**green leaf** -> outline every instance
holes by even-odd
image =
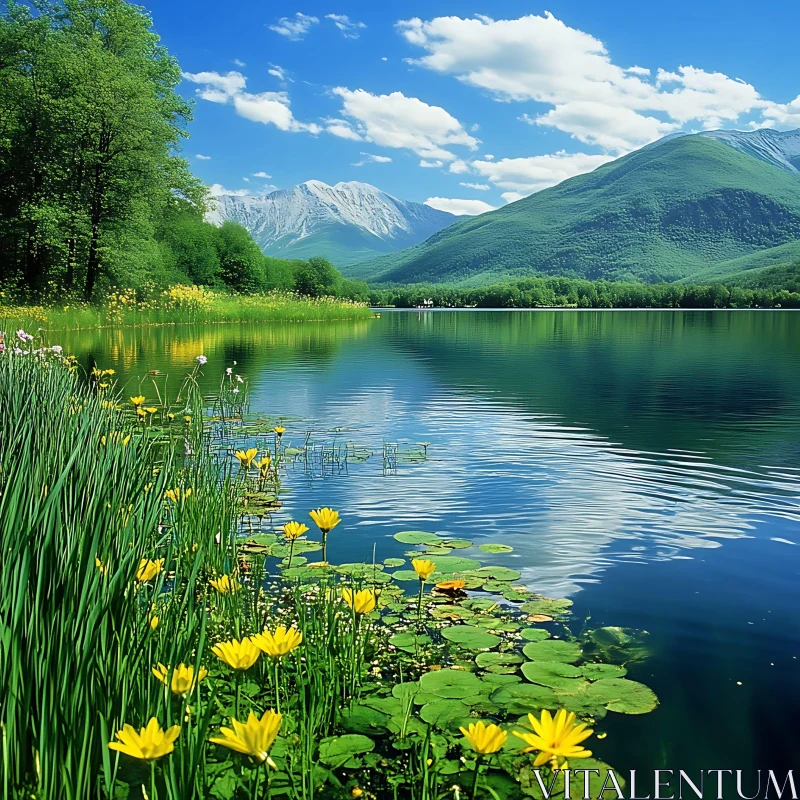
[[[571,600],[567,599],[556,599],[540,597],[525,603],[521,606],[520,610],[527,614],[539,614],[554,617],[561,617],[568,613],[573,604]]]
[[[513,551],[513,547],[507,545],[499,544],[495,544],[489,543],[479,545],[479,549],[484,552],[492,554],[501,553],[507,553]]]
[[[506,582],[519,580],[522,574],[517,571],[506,567],[496,566],[484,566],[477,570],[477,574],[489,579]]]
[[[401,566],[405,563],[405,559],[401,558],[386,558],[383,563],[387,567],[397,567]]]
[[[516,653],[507,653],[485,652],[477,655],[475,662],[478,668],[492,670],[499,668],[507,669],[511,667],[511,671],[515,671],[516,666],[524,662],[523,657]]]
[[[582,677],[582,670],[564,662],[530,661],[523,665],[521,670],[527,681],[552,688],[569,689],[572,684],[580,683],[574,679]]]
[[[440,544],[442,540],[434,533],[419,531],[406,531],[395,534],[393,538],[397,541],[406,544],[413,544],[436,545]]]
[[[470,711],[469,706],[459,700],[451,699],[438,699],[422,706],[419,713],[422,720],[443,730],[456,731],[460,725],[464,724],[470,719]]]
[[[627,669],[622,666],[612,664],[596,663],[587,663],[582,665],[581,669],[584,676],[590,680],[595,681],[604,678],[623,678],[627,673]]]
[[[421,634],[407,633],[398,633],[389,638],[389,644],[394,646],[401,650],[414,654],[419,647],[430,644],[432,640],[429,636]]]
[[[545,640],[550,638],[550,634],[547,630],[540,628],[528,628],[521,631],[521,636],[523,640],[533,642]]]
[[[603,704],[611,711],[629,714],[643,714],[654,710],[658,704],[658,699],[654,692],[647,686],[638,682],[622,678],[605,678],[590,684],[586,692],[586,696]]]
[[[357,755],[371,752],[375,746],[374,741],[365,735],[357,734],[345,734],[345,735],[323,739],[319,748],[319,761],[333,768],[345,766]]]
[[[500,637],[489,633],[476,627],[467,625],[458,625],[441,630],[444,638],[465,648],[475,650],[495,648],[501,641]]]
[[[555,693],[549,688],[529,683],[518,683],[499,687],[490,695],[490,699],[498,705],[504,707],[509,714],[519,714],[534,713],[538,714],[539,710],[545,708],[552,709],[556,707],[558,703]]]
[[[536,661],[558,661],[566,663],[573,663],[580,660],[582,654],[580,646],[576,643],[553,639],[548,639],[543,641],[531,642],[523,648],[523,653],[528,659]]]
[[[382,735],[386,732],[385,728],[389,717],[377,710],[364,705],[357,705],[351,709],[345,710],[342,714],[342,723],[343,727],[347,732],[352,733],[371,735]]]
[[[462,699],[480,693],[482,688],[481,681],[474,673],[451,669],[443,669],[425,673],[421,677],[419,683],[423,691],[441,698],[454,699]]]

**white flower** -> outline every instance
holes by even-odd
[[[232,373],[232,367],[231,369],[230,367],[226,369],[226,374],[230,376]]]
[[[244,383],[244,382],[243,378],[239,375],[237,373],[236,378],[238,383]]]
[[[62,346],[56,345],[55,345],[51,347],[51,351],[55,353],[61,353],[63,350]]]
[[[23,342],[28,341],[33,339],[33,336],[25,332],[24,330],[20,329],[16,334],[18,339]]]
[[[233,394],[235,394],[239,393],[239,389],[238,388],[234,388],[232,391]]]
[[[196,357],[198,364],[202,366],[206,364],[208,359],[204,355],[200,355]]]

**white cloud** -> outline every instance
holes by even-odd
[[[491,186],[487,184],[474,183],[470,182],[461,182],[459,185],[466,188],[469,188],[480,191],[486,191],[491,189]]]
[[[196,154],[195,158],[198,160],[202,160],[203,161],[207,160],[211,160],[211,158],[212,157],[201,154]]]
[[[381,60],[385,62],[389,60],[388,59],[387,57],[382,57]]]
[[[276,24],[268,26],[269,29],[283,36],[292,41],[299,41],[305,36],[313,25],[320,21],[317,17],[307,15],[297,12],[294,17],[281,17]]]
[[[367,27],[364,23],[352,20],[346,15],[328,14],[325,18],[333,21],[345,38],[357,39],[359,35],[359,31]]]
[[[229,190],[220,184],[213,184],[210,188],[210,193],[212,197],[218,197],[223,195],[234,196],[246,196],[250,193],[245,189],[235,190]]]
[[[506,201],[506,203],[512,203],[524,198],[527,195],[517,192],[509,191],[501,194],[502,199]]]
[[[363,141],[363,137],[355,130],[353,129],[348,121],[336,118],[329,118],[324,120],[326,124],[326,128],[327,132],[337,137],[355,141]]]
[[[479,200],[459,199],[455,199],[435,197],[431,197],[424,201],[424,204],[436,209],[448,212],[455,215],[468,215],[473,216],[495,210],[494,206]]]
[[[243,177],[242,179],[243,181],[248,183],[250,182],[250,178],[246,177]]]
[[[203,99],[211,102],[226,103],[237,93],[244,89],[246,85],[246,79],[241,73],[234,71],[223,74],[211,71],[193,73],[185,72],[181,74],[184,79],[197,84],[203,84],[202,88],[196,89],[196,94]]]
[[[800,127],[800,95],[789,103],[785,104],[769,103],[763,113],[765,127],[776,127],[795,128]]]
[[[557,153],[523,158],[506,158],[495,161],[475,160],[471,165],[474,170],[496,185],[516,193],[529,194],[559,183],[566,179],[592,170],[614,159],[611,155],[569,154],[563,151]]]
[[[489,160],[490,161],[494,159],[496,157],[492,154],[485,154],[484,157],[485,160]]]
[[[246,63],[237,58],[235,60],[234,58],[232,63],[236,66],[240,68],[242,68],[246,67]]]
[[[294,132],[305,131],[314,134],[321,132],[321,127],[314,123],[302,123],[295,119],[290,108],[289,96],[284,92],[265,92],[260,94],[240,93],[233,97],[233,103],[238,115],[247,119],[264,124],[274,124],[279,130]]]
[[[448,170],[450,173],[459,174],[469,173],[469,166],[464,160],[458,159],[449,164]]]
[[[478,140],[468,134],[460,122],[441,107],[429,105],[415,97],[407,97],[399,91],[386,95],[374,95],[362,89],[352,91],[338,86],[332,92],[342,99],[342,115],[353,121],[347,127],[363,139],[385,147],[409,149],[424,159],[451,161],[457,157],[444,147],[456,145],[465,146],[473,150],[477,148]],[[342,136],[344,132],[340,131],[334,134]],[[355,138],[350,134],[344,138]]]
[[[295,119],[291,110],[289,95],[285,92],[267,92],[256,94],[244,92],[248,80],[239,72],[230,72],[224,75],[214,72],[203,72],[199,73],[183,73],[184,79],[203,85],[195,91],[203,99],[213,102],[233,105],[238,115],[251,120],[265,124],[273,124],[282,131],[298,132],[303,131],[316,134],[322,131],[321,127],[315,123],[304,123]]]
[[[419,166],[423,168],[441,168],[444,164],[444,162],[440,160],[432,160],[420,159]]]
[[[687,65],[674,71],[659,70],[654,81],[648,68],[639,66],[623,67],[614,63],[604,43],[590,34],[570,27],[547,12],[542,16],[530,15],[511,20],[483,18],[438,17],[426,22],[418,18],[397,22],[397,27],[408,42],[425,50],[426,54],[410,63],[438,72],[452,75],[463,82],[487,91],[501,101],[542,102],[553,107],[530,121],[555,127],[583,141],[617,153],[627,152],[692,121],[706,128],[737,120],[743,115],[769,105],[751,85],[719,73],[711,73]]]
[[[262,179],[271,179],[273,175],[267,174],[267,173],[263,171],[258,171],[260,172],[253,173],[253,177],[259,178]]]
[[[288,82],[293,82],[291,78],[287,74],[286,70],[278,65],[270,63],[269,65],[268,74],[279,79],[281,81],[285,83]]]
[[[362,152],[359,154],[364,157],[361,161],[357,162],[352,165],[358,167],[371,163],[383,164],[384,163],[392,163],[392,158],[387,156],[378,155]]]

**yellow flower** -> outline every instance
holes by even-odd
[[[175,416],[174,413],[169,413],[168,412],[167,417],[169,421],[173,421]]]
[[[184,416],[184,420],[186,423],[190,423],[192,420],[192,419],[191,415],[186,415]]]
[[[211,649],[222,661],[235,670],[245,670],[250,668],[258,658],[261,652],[253,643],[250,639],[245,638],[240,641],[235,639],[215,645]]]
[[[150,620],[150,624],[151,630],[155,631],[158,626],[160,618],[158,616],[154,615]]]
[[[271,710],[266,710],[260,721],[251,710],[247,722],[243,724],[234,718],[230,719],[234,729],[220,727],[221,737],[210,738],[210,742],[223,746],[250,757],[260,764],[266,761],[274,768],[274,764],[269,757],[269,751],[274,743],[281,725],[282,715]]]
[[[259,461],[255,461],[254,465],[259,471],[262,478],[264,478],[268,475],[271,465],[271,458],[268,453]]]
[[[163,570],[164,559],[163,558],[155,560],[142,559],[136,574],[137,581],[142,582],[146,582],[157,576]]]
[[[466,582],[462,580],[450,580],[448,581],[444,581],[436,584],[434,588],[441,592],[446,592],[450,593],[459,591],[465,587]]]
[[[136,410],[135,408],[137,418],[141,420],[142,419],[147,415],[142,407],[136,407]]]
[[[185,698],[188,694],[192,692],[196,685],[206,677],[208,673],[207,669],[203,667],[199,668],[196,680],[193,666],[181,663],[172,671],[171,686],[171,690],[174,694],[179,695]],[[170,668],[160,663],[156,667],[152,669],[153,675],[164,684],[167,685],[167,680],[170,674]]]
[[[112,376],[116,373],[114,369],[107,369],[102,371],[102,374],[106,376]]]
[[[303,637],[301,632],[293,627],[288,629],[284,626],[278,626],[273,633],[268,630],[262,632],[251,637],[252,643],[267,655],[274,658],[281,658],[295,650],[302,642]]]
[[[503,747],[507,740],[508,736],[507,732],[501,729],[495,724],[486,725],[483,721],[476,723],[471,723],[468,729],[460,726],[460,730],[469,743],[470,747],[478,754],[483,755],[494,753],[498,751]]]
[[[338,525],[341,520],[337,511],[326,507],[309,512],[312,519],[321,531],[326,533]]]
[[[356,592],[348,588],[342,588],[342,598],[349,607],[357,614],[367,614],[371,612],[375,609],[377,600],[375,591],[372,589],[366,589]]]
[[[429,560],[417,559],[412,559],[412,566],[416,572],[420,580],[424,582],[435,572],[436,568],[435,563]]]
[[[240,467],[245,469],[249,468],[258,452],[257,448],[251,448],[246,451],[240,450],[236,451],[235,456],[240,461]]]
[[[133,406],[138,408],[144,404],[145,400],[145,396],[137,396],[132,398],[131,396],[130,401]]]
[[[279,438],[280,437],[284,434],[286,429],[284,427],[280,425],[276,425],[273,429]]]
[[[155,407],[144,407],[144,411],[151,415],[156,413],[158,409]]]
[[[237,592],[242,588],[240,583],[234,578],[227,575],[223,575],[219,578],[210,580],[211,586],[216,589],[219,594],[233,594]]]
[[[180,487],[179,487],[165,491],[165,498],[177,504],[191,496],[192,492],[192,487],[182,491]]]
[[[297,539],[309,530],[306,525],[295,521],[290,521],[284,525],[284,535],[286,539],[291,540]]]
[[[125,724],[122,730],[115,734],[117,741],[109,742],[108,747],[138,759],[149,761],[158,759],[173,752],[174,748],[173,744],[180,732],[180,726],[173,726],[165,731],[160,726],[157,719],[152,717],[146,727],[137,732],[132,726]]]
[[[554,719],[546,708],[541,713],[541,719],[537,719],[532,713],[528,715],[529,722],[535,733],[521,733],[517,732],[513,734],[529,745],[523,752],[540,751],[534,762],[534,766],[541,766],[549,760],[558,764],[558,759],[588,758],[593,754],[582,747],[581,743],[592,735],[593,730],[587,728],[585,723],[575,724],[575,714],[560,708]]]
[[[104,564],[100,559],[96,557],[95,560],[95,565],[98,570],[104,578],[108,574],[109,570],[109,566]]]

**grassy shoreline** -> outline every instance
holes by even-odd
[[[8,334],[15,329],[56,331],[63,330],[80,330],[109,327],[141,327],[184,324],[218,324],[248,322],[314,322],[344,320],[360,321],[372,318],[373,313],[367,305],[340,298],[326,297],[306,297],[290,292],[278,292],[256,295],[233,295],[213,292],[199,287],[175,286],[152,298],[139,301],[130,289],[112,293],[102,304],[24,305],[0,305],[0,328]]]

